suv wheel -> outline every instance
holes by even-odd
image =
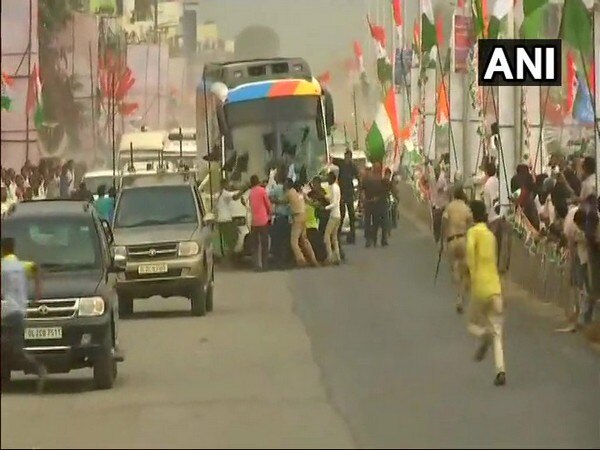
[[[117,363],[113,355],[113,350],[112,337],[110,331],[106,331],[104,341],[98,357],[94,360],[93,370],[94,384],[97,389],[112,389],[117,373]]]
[[[209,278],[208,285],[206,291],[206,311],[208,312],[212,312],[213,310],[214,288],[214,268],[213,268],[210,279]]]
[[[191,312],[193,316],[205,316],[207,308],[206,301],[206,292],[203,285],[201,285],[193,289],[190,299],[191,301]]]
[[[123,295],[118,295],[119,315],[121,317],[128,317],[132,315],[134,310],[133,299],[132,297]]]

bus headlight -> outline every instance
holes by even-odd
[[[85,297],[79,299],[78,315],[84,317],[99,316],[103,314],[105,310],[105,305],[104,300],[100,297]]]
[[[199,253],[199,247],[197,243],[193,241],[185,241],[179,243],[178,254],[180,256],[185,257],[189,256],[193,256]]]

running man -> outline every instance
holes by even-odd
[[[15,254],[15,240],[11,238],[1,238],[1,292],[3,303],[1,314],[3,324],[6,334],[7,342],[10,346],[12,358],[6,358],[17,362],[18,367],[38,375],[37,389],[40,394],[43,390],[47,373],[46,367],[24,350],[25,344],[24,338],[25,324],[28,302],[28,287],[27,278],[35,278],[35,295],[38,300],[40,296],[40,282],[37,267],[33,262],[20,261]]]
[[[468,320],[468,330],[481,341],[475,356],[475,361],[482,361],[491,345],[493,345],[496,373],[494,384],[500,386],[506,384],[506,376],[503,351],[502,335],[503,325],[503,303],[500,279],[497,264],[497,245],[495,236],[488,228],[487,223],[486,204],[481,201],[474,201],[470,203],[475,225],[467,231],[467,264],[470,272],[471,298],[469,305]]]

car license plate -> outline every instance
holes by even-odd
[[[57,339],[62,339],[62,327],[46,327],[44,328],[25,328],[24,338],[27,340],[34,340]]]
[[[148,265],[140,265],[138,268],[138,273],[141,274],[159,274],[168,272],[168,269],[167,264],[150,264]]]

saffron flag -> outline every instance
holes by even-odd
[[[449,99],[447,91],[447,85],[443,79],[438,86],[437,97],[437,103],[436,124],[439,126],[444,126],[448,124],[449,120]]]

